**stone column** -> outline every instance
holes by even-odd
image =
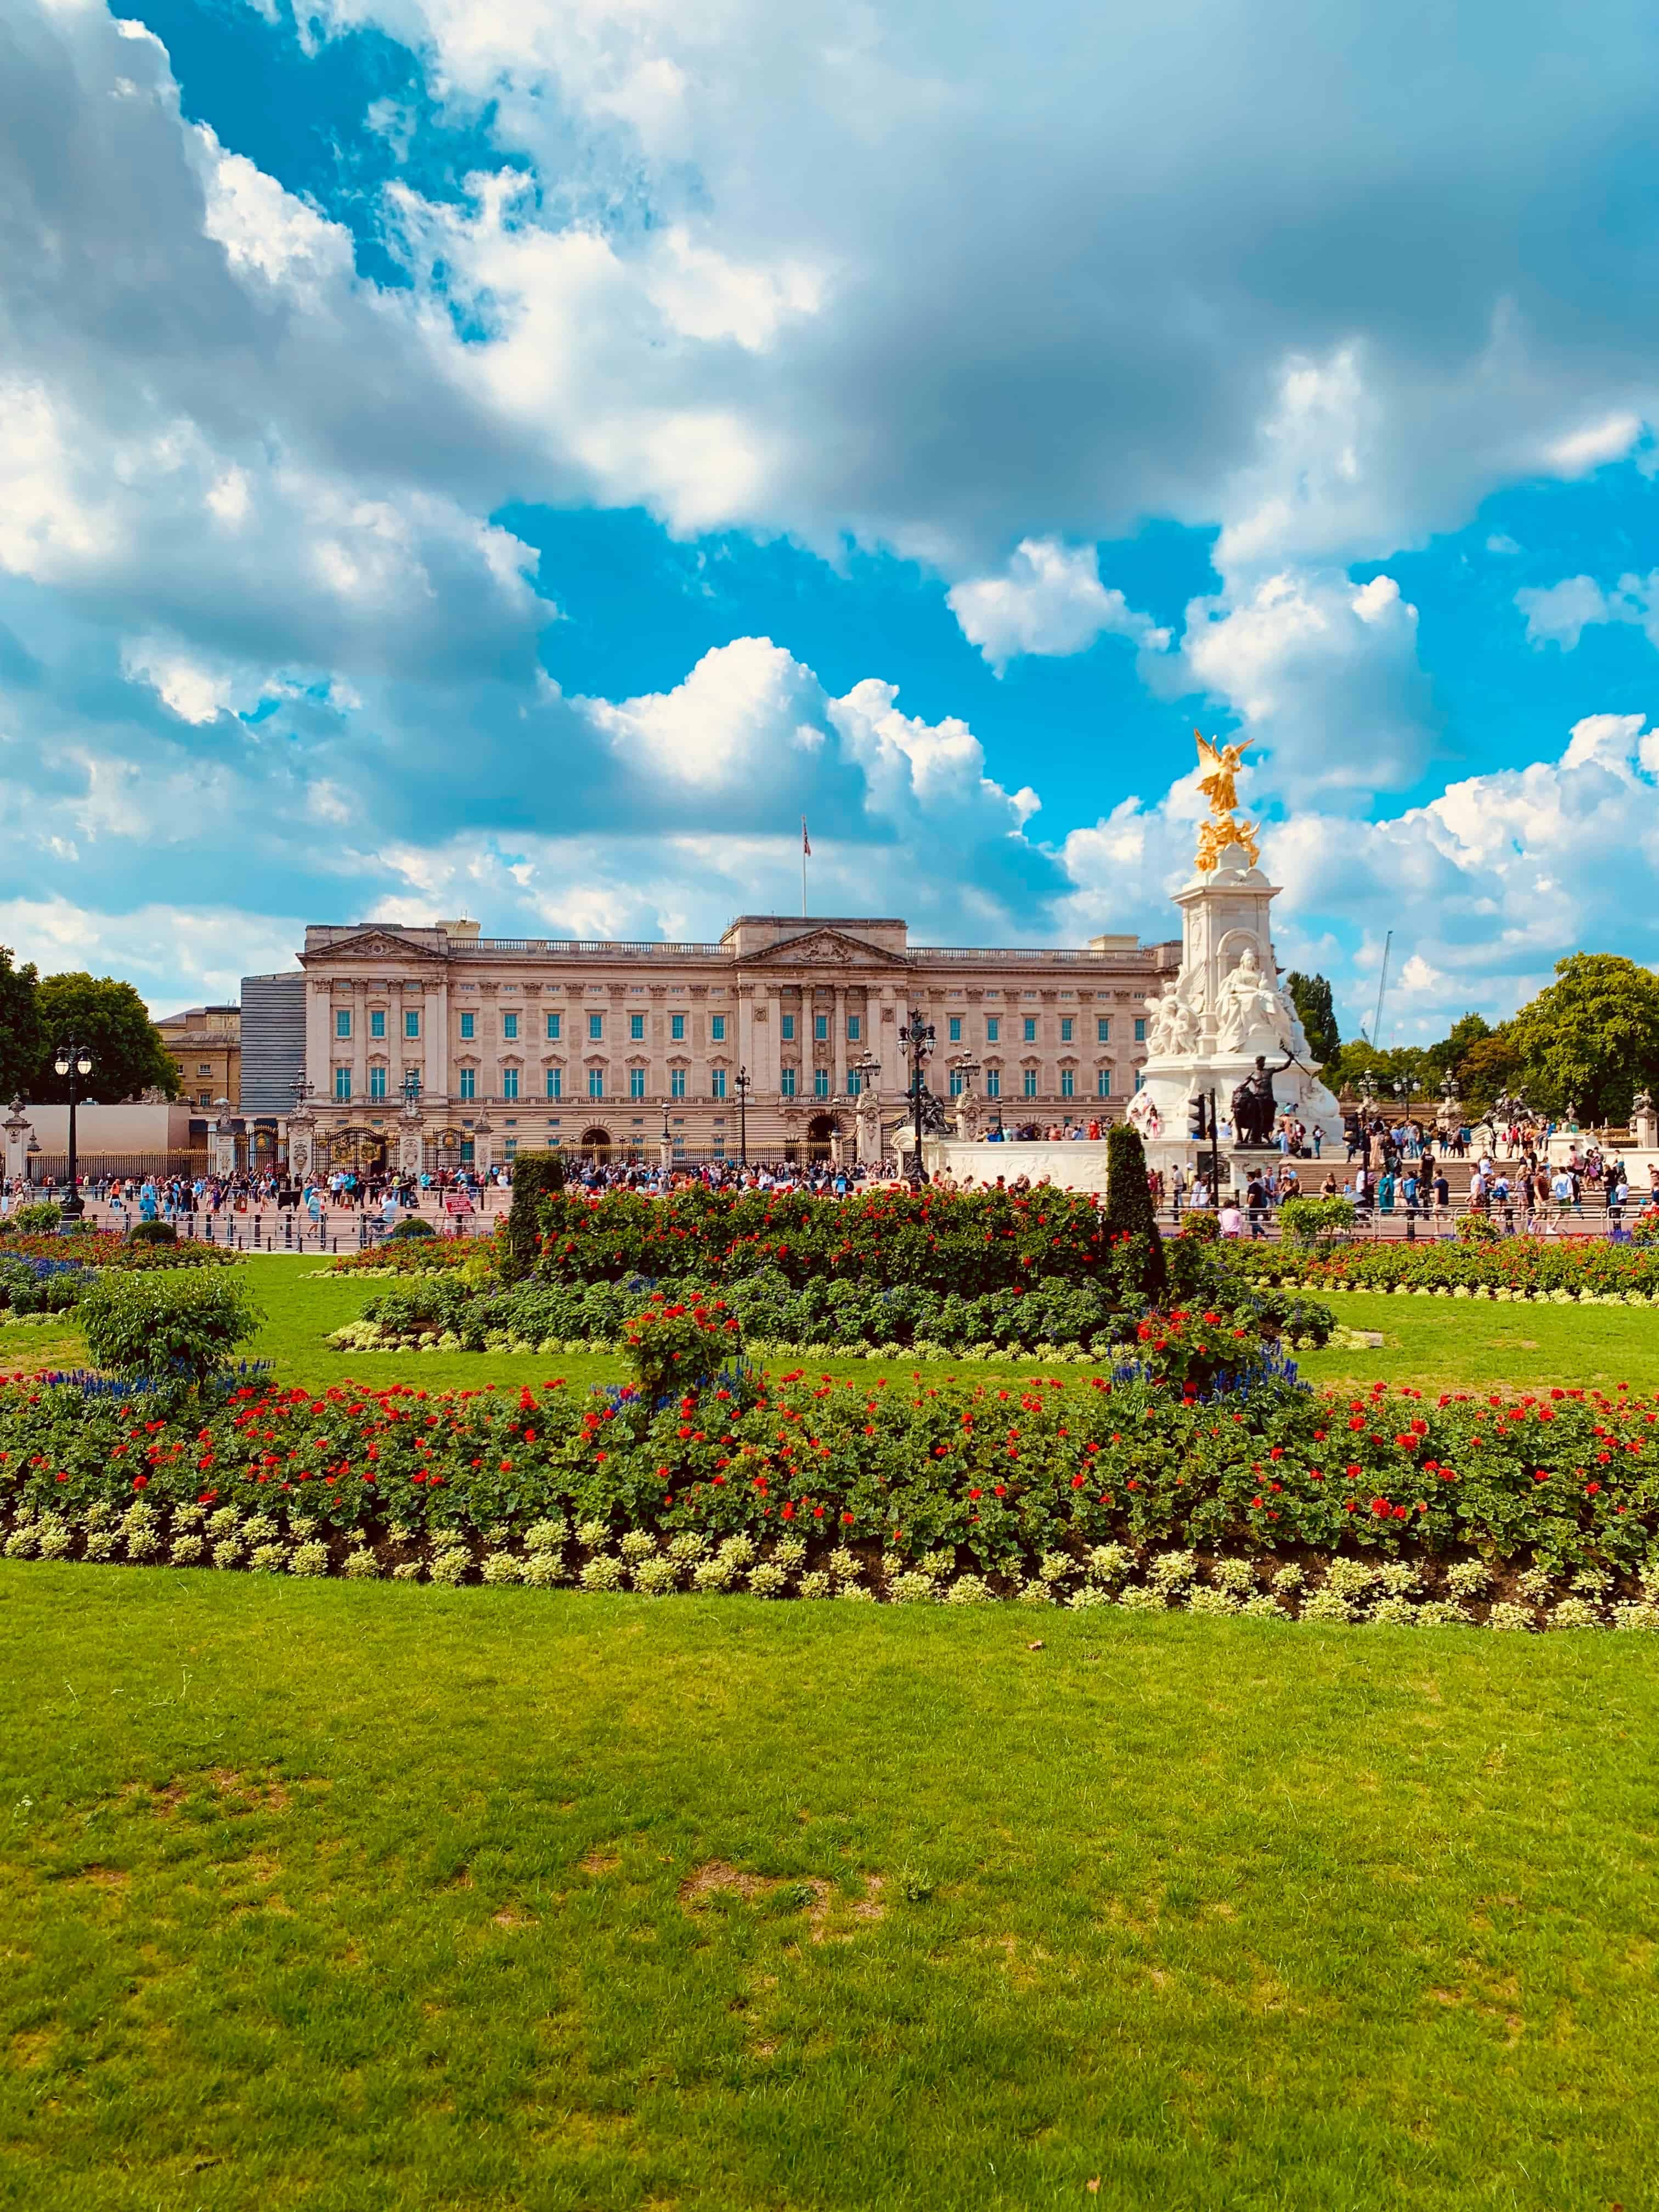
[[[289,1115],[287,1127],[289,1169],[291,1176],[301,1182],[312,1170],[315,1146],[315,1118],[308,1108],[301,1108]]]
[[[236,1170],[236,1141],[233,1117],[227,1100],[216,1101],[219,1110],[213,1127],[215,1172],[221,1176],[233,1176]]]
[[[486,1115],[480,1115],[473,1127],[474,1155],[473,1166],[475,1174],[482,1176],[493,1164],[493,1127]]]
[[[847,1091],[846,1011],[845,987],[836,983],[834,991],[832,1019],[831,1087],[832,1095],[838,1098],[845,1095]]]
[[[27,1177],[28,1146],[33,1128],[23,1113],[21,1100],[15,1098],[12,1102],[9,1116],[3,1125],[5,1142],[5,1175],[8,1181]]]

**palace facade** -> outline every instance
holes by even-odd
[[[1146,1054],[1146,999],[1179,968],[1181,946],[1104,935],[1078,949],[913,946],[899,918],[740,916],[715,944],[485,939],[477,923],[314,925],[302,951],[306,1106],[316,1159],[411,1160],[416,1143],[426,1165],[489,1164],[536,1148],[656,1157],[665,1141],[687,1158],[802,1158],[852,1133],[852,1102],[873,1087],[890,1122],[901,1119],[908,1079],[901,1027],[918,1010],[937,1031],[929,1086],[944,1096],[975,1091],[991,1119],[1052,1123],[1121,1114]]]

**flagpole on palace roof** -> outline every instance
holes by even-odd
[[[802,816],[802,912],[803,919],[806,918],[808,913],[806,861],[811,854],[810,840],[808,836],[806,817]]]

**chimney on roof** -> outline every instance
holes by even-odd
[[[480,938],[481,926],[478,922],[465,919],[441,921],[438,926],[449,938],[465,942],[476,942]]]

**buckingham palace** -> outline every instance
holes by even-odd
[[[1145,1057],[1146,1001],[1180,965],[1181,945],[1103,935],[1077,949],[913,946],[903,919],[744,915],[714,943],[490,939],[477,922],[318,924],[307,927],[298,975],[246,979],[244,994],[245,1104],[283,1116],[293,1158],[484,1168],[531,1148],[655,1156],[662,1145],[690,1158],[805,1158],[832,1149],[872,1091],[897,1121],[908,1082],[901,1028],[918,1010],[936,1031],[928,1083],[941,1096],[975,1093],[990,1115],[1052,1123],[1121,1114]]]

